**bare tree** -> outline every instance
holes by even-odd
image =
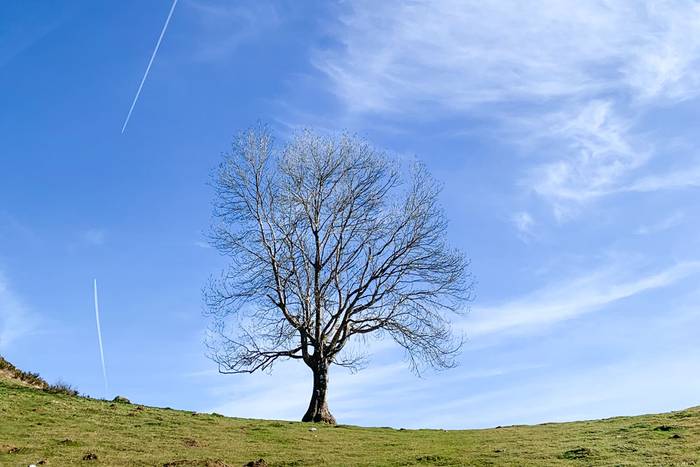
[[[473,287],[463,254],[448,247],[445,240],[446,220],[438,203],[439,186],[420,163],[407,170],[364,142],[350,136],[324,137],[308,132],[301,133],[277,153],[268,129],[257,127],[238,136],[215,173],[214,223],[211,234],[212,245],[231,260],[229,267],[205,289],[206,310],[214,319],[209,343],[210,355],[223,373],[250,373],[271,368],[279,359],[300,359],[313,371],[313,393],[303,421],[336,423],[327,406],[328,369],[333,363],[357,370],[363,356],[349,351],[348,341],[372,334],[389,337],[403,347],[414,371],[426,364],[433,367],[451,367],[462,340],[453,336],[446,312],[460,312]]]

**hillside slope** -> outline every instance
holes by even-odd
[[[19,385],[41,389],[46,389],[49,385],[37,374],[23,371],[17,368],[0,355],[0,381],[12,382]]]
[[[228,418],[220,416],[94,400],[49,393],[0,379],[0,465],[15,466],[45,463],[50,466],[65,465],[164,465],[239,466],[262,457],[272,466],[333,465],[693,465],[700,465],[700,408],[664,414],[534,426],[518,426],[481,430],[448,431],[436,430],[401,430],[347,426],[318,426],[316,431],[310,431],[311,424]]]

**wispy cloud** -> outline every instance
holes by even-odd
[[[700,40],[693,32],[700,17],[700,7],[694,2],[617,2],[595,1],[575,4],[557,0],[547,0],[536,7],[513,0],[496,3],[452,0],[438,3],[421,1],[354,2],[334,27],[343,46],[342,51],[320,52],[315,64],[331,78],[335,92],[356,110],[404,111],[406,107],[430,102],[459,109],[488,102],[578,97],[623,88],[642,99],[657,98],[684,99],[696,95],[699,76],[694,67],[700,56]]]
[[[684,172],[646,178],[641,170],[656,153],[635,128],[640,117],[658,106],[695,98],[700,90],[700,38],[695,32],[700,21],[700,3],[688,1],[655,2],[618,1],[572,2],[548,0],[535,7],[519,1],[491,2],[459,1],[430,2],[420,1],[354,2],[344,9],[340,20],[328,30],[342,45],[337,49],[318,51],[314,65],[328,77],[332,90],[350,112],[389,115],[415,114],[425,119],[451,112],[497,119],[504,127],[521,132],[521,137],[547,142],[537,147],[539,159],[523,175],[521,185],[551,205],[560,220],[576,211],[577,207],[623,191],[647,191],[698,186],[697,164]]]
[[[523,296],[504,303],[487,306],[476,307],[463,325],[471,337],[476,338],[480,336],[517,333],[541,332],[551,325],[599,310],[620,300],[657,289],[668,287],[685,278],[700,272],[700,262],[683,262],[654,273],[639,274],[633,279],[619,267],[612,266],[550,285]]]
[[[36,329],[37,319],[15,293],[11,290],[9,282],[1,271],[0,274],[0,350],[4,350],[8,348],[16,341],[23,337],[32,333]]]
[[[638,143],[632,143],[629,128],[630,124],[622,118],[614,111],[612,102],[604,100],[594,100],[572,113],[565,111],[555,113],[546,117],[547,125],[537,130],[541,131],[546,128],[546,132],[537,136],[549,144],[553,142],[560,153],[556,160],[535,166],[523,183],[552,204],[558,217],[563,218],[571,207],[571,203],[579,204],[617,191],[626,180],[630,173],[644,164],[649,156],[650,150]]]

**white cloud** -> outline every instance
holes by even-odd
[[[639,294],[666,287],[700,271],[700,262],[683,262],[651,274],[641,274],[632,279],[623,280],[624,274],[620,268],[614,267],[594,271],[588,274],[547,286],[526,295],[498,305],[476,307],[462,325],[472,339],[487,335],[541,332],[553,324],[599,310],[617,301]]]
[[[654,107],[697,97],[700,87],[700,3],[689,1],[603,1],[579,2],[548,0],[533,8],[531,4],[510,0],[495,2],[450,0],[436,3],[427,1],[352,2],[329,31],[341,44],[341,48],[318,52],[314,64],[329,78],[332,90],[351,113],[412,114],[425,118],[446,111],[496,119],[509,128],[523,133],[521,137],[545,141],[539,155],[549,155],[549,161],[539,161],[523,176],[523,184],[552,206],[559,219],[570,215],[579,206],[622,191],[649,191],[700,185],[697,173],[675,173],[660,177],[642,178],[639,173],[654,152],[633,128],[640,118]]]
[[[36,327],[36,320],[35,316],[31,314],[24,303],[13,293],[7,280],[0,271],[0,350],[5,350],[14,342],[23,337],[33,332]]]
[[[684,100],[697,96],[700,89],[700,38],[696,33],[700,22],[700,4],[694,1],[681,0],[679,1],[646,1],[637,16],[639,22],[631,27],[632,41],[636,37],[637,44],[632,44],[630,57],[622,68],[624,79],[639,99],[649,99],[660,97],[671,100]]]
[[[694,71],[700,55],[700,39],[694,33],[700,20],[700,5],[691,1],[663,2],[604,1],[576,2],[548,0],[535,7],[519,1],[484,2],[453,0],[436,3],[427,1],[397,2],[354,2],[333,30],[343,46],[341,51],[319,53],[315,64],[331,78],[336,93],[353,109],[364,111],[404,111],[406,107],[428,103],[459,109],[488,102],[576,97],[606,91],[623,89],[641,98],[663,97],[680,99],[695,96],[700,75]]]
[[[571,201],[581,203],[616,191],[625,180],[629,173],[643,165],[648,158],[648,150],[636,147],[631,143],[627,123],[615,113],[610,101],[597,100],[589,103],[574,113],[560,112],[549,117],[546,134],[538,136],[548,141],[563,141],[564,149],[556,160],[536,166],[531,172],[526,183],[535,192],[552,203],[561,218],[565,213]]]

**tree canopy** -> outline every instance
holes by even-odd
[[[334,421],[326,405],[328,366],[335,364],[357,369],[364,355],[348,351],[350,340],[372,335],[391,338],[404,349],[412,368],[417,371],[423,363],[433,367],[451,367],[462,340],[451,331],[449,312],[461,312],[473,289],[467,261],[461,252],[448,246],[446,239],[447,221],[438,200],[441,187],[421,163],[402,164],[358,138],[347,135],[327,138],[305,130],[278,150],[269,131],[263,127],[240,133],[214,174],[214,221],[210,243],[231,260],[220,276],[211,280],[205,291],[206,310],[213,319],[210,355],[222,372],[238,373],[269,369],[280,359],[301,359],[314,373],[314,392],[305,420]]]

